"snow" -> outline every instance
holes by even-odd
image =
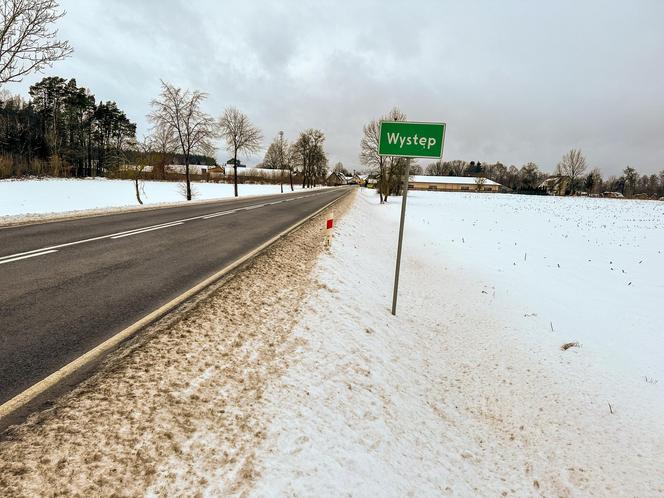
[[[58,213],[131,206],[138,207],[132,180],[110,180],[101,178],[91,179],[50,179],[0,180],[0,222],[5,217],[35,214]],[[145,206],[169,203],[186,202],[181,192],[181,183],[172,182],[144,181],[143,186],[144,192],[141,196]],[[194,192],[194,200],[209,200],[234,196],[233,184],[195,182],[191,184]],[[241,184],[238,187],[240,196],[266,195],[280,193],[280,185]],[[285,185],[284,192],[291,191]]]
[[[492,293],[480,296],[479,305],[500,309],[493,297],[494,290],[498,299],[508,297],[527,313],[537,313],[537,326],[549,330],[552,324],[556,336],[581,342],[596,361],[602,361],[607,368],[624,370],[624,375],[664,377],[664,363],[660,362],[664,347],[664,339],[657,319],[664,296],[664,203],[655,202],[561,197],[540,197],[505,195],[444,194],[415,192],[409,198],[407,230],[412,230],[410,245],[416,253],[426,249],[432,266],[444,265],[483,283]]]
[[[502,496],[658,496],[664,494],[664,390],[664,339],[658,325],[664,294],[664,204],[655,202],[481,194],[409,192],[398,314],[393,318],[389,312],[400,204],[398,198],[381,207],[373,190],[363,190],[349,213],[338,222],[330,251],[320,259],[317,271],[320,289],[309,300],[291,340],[298,346],[287,373],[267,391],[265,412],[271,422],[260,458],[261,476],[254,489],[255,496]],[[562,351],[561,344],[578,340],[581,346]]]
[[[350,210],[350,199],[338,202],[331,245],[324,249],[326,212],[281,241],[228,282],[208,291],[113,354],[85,382],[0,440],[0,494],[10,496],[60,495],[227,496],[664,496],[664,368],[658,360],[664,353],[657,303],[664,302],[663,228],[664,202],[468,193],[409,192],[398,314],[389,314],[400,205],[398,198],[380,206],[374,190],[360,189]],[[562,352],[561,344],[576,341],[581,345]]]
[[[409,178],[411,182],[422,183],[440,183],[451,184],[474,185],[478,182],[476,177],[439,176],[415,175],[411,175]],[[497,183],[488,179],[484,179],[484,185],[500,185]]]

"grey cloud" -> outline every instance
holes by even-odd
[[[148,130],[145,118],[161,79],[209,92],[208,111],[218,116],[227,104],[243,109],[263,130],[267,141],[283,129],[292,139],[298,131],[311,126],[325,129],[331,159],[355,168],[362,125],[398,104],[412,120],[448,122],[445,157],[520,164],[533,160],[549,171],[570,147],[582,147],[592,167],[601,167],[607,175],[617,173],[629,163],[645,174],[664,169],[664,66],[660,61],[664,46],[664,3],[646,0],[626,2],[592,0],[548,2],[496,1],[381,1],[263,2],[196,0],[186,1],[61,1],[68,14],[61,22],[61,32],[76,49],[74,56],[46,72],[74,78],[94,91],[98,98],[117,101],[144,133]],[[39,75],[9,89],[23,94]]]

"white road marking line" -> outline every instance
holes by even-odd
[[[3,259],[8,259],[24,255],[42,251],[41,248],[40,250],[36,250],[23,252],[5,256],[1,257],[0,256],[0,261],[5,260]]]
[[[57,249],[105,239],[128,233],[132,232],[140,231],[158,226],[169,225],[175,223],[179,223],[200,218],[201,217],[196,217],[183,220],[179,220],[174,222],[170,222],[165,224],[138,228],[136,229],[99,236],[61,244],[33,250],[0,257],[0,261],[2,260],[35,253],[45,251]]]
[[[17,261],[30,258],[44,255],[52,253],[57,252],[57,250],[47,250],[49,251],[38,252],[30,254],[12,258],[13,259],[4,259],[0,261],[0,264],[3,264]]]
[[[263,207],[267,204],[262,204],[260,205],[256,205],[243,208],[243,210],[251,210]]]
[[[165,223],[138,228],[121,232],[113,233],[107,237],[114,238],[119,236],[133,233],[143,231],[148,229],[157,228],[168,226],[177,223],[182,223],[182,220],[178,220]]]
[[[2,259],[11,258],[18,256],[44,251],[55,249],[59,249],[65,247],[76,245],[88,242],[105,239],[109,237],[108,235],[103,235],[105,236],[101,236],[62,244],[38,249],[24,252],[11,255],[3,257]]]
[[[234,213],[237,211],[235,210],[231,210],[227,211],[219,212],[203,216],[200,219],[206,220],[212,218]]]
[[[165,228],[181,225],[184,223],[182,222],[178,222],[165,225],[156,226],[149,228],[144,229],[110,237],[112,239],[117,239],[140,234]]]

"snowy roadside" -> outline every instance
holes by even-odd
[[[105,360],[96,373],[46,411],[11,429],[0,442],[0,496],[202,496],[239,495],[250,488],[256,476],[254,453],[264,437],[268,421],[261,408],[266,386],[288,368],[289,348],[297,347],[297,342],[285,342],[299,317],[299,308],[316,285],[311,273],[325,241],[324,212],[258,257],[236,277],[205,294],[173,316],[165,318]],[[351,203],[350,195],[332,206],[338,218]]]
[[[468,194],[415,193],[412,197],[405,246],[399,312],[396,318],[389,314],[399,202],[380,207],[372,191],[363,191],[339,226],[330,251],[321,257],[317,269],[320,290],[308,300],[296,331],[287,342],[294,353],[288,370],[265,393],[266,437],[254,460],[260,476],[252,493],[256,496],[660,496],[664,495],[664,379],[658,375],[648,383],[640,375],[661,367],[650,360],[663,354],[661,337],[643,325],[658,321],[652,302],[662,298],[660,261],[651,259],[645,278],[630,276],[641,288],[632,299],[617,295],[640,318],[615,331],[610,322],[624,322],[607,308],[592,308],[591,317],[579,319],[588,309],[569,305],[592,298],[611,306],[622,280],[615,284],[590,271],[595,281],[585,286],[572,273],[552,273],[561,267],[536,254],[535,245],[551,246],[546,232],[550,227],[523,226],[527,218],[549,217],[567,224],[562,234],[572,236],[577,223],[564,200]],[[619,209],[645,210],[643,215],[613,213],[611,205],[590,205],[591,242],[578,258],[583,263],[607,249],[624,258],[632,250],[657,252],[659,218],[650,211],[653,205],[614,204]],[[512,253],[511,225],[530,244],[531,266],[501,279],[502,273],[518,266]],[[603,225],[631,221],[639,233],[610,231],[602,241]],[[582,292],[594,290],[594,296],[561,294],[558,287],[569,281]],[[581,333],[588,344],[562,351],[559,346]],[[554,312],[559,305],[569,316],[559,316],[553,332],[547,312]],[[530,300],[523,293],[537,293],[538,285],[554,287]],[[594,330],[571,329],[577,319],[585,325],[595,323]],[[560,262],[571,265],[574,256],[563,249]],[[499,239],[498,250],[489,246],[490,236]],[[551,272],[543,285],[539,272]],[[456,229],[465,226],[465,241]],[[619,356],[622,341],[626,357]]]
[[[187,202],[180,191],[181,184],[177,182],[143,181],[141,197],[144,205],[139,205],[135,196],[134,185],[131,180],[112,180],[101,178],[71,179],[47,178],[40,179],[0,180],[0,226],[4,226],[35,222],[52,221],[90,216],[136,211],[161,207],[172,207],[186,204],[204,203],[234,196],[233,184],[192,182],[194,200]],[[244,184],[238,186],[241,197],[279,194],[281,190],[280,185],[262,185]],[[290,192],[290,187],[284,184],[284,193]],[[295,190],[301,189],[295,185]]]

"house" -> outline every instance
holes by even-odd
[[[186,166],[182,164],[167,164],[165,168],[166,173],[181,174],[186,174]],[[199,165],[189,164],[189,170],[190,174],[195,175],[202,175],[206,174],[210,166],[206,165]]]
[[[346,177],[342,173],[338,172],[332,172],[327,178],[325,182],[327,186],[338,186],[347,184]]]
[[[213,166],[215,167],[210,167],[208,170],[209,178],[213,179],[216,178],[223,177],[224,175],[224,171],[225,171],[223,166]]]
[[[569,177],[565,176],[555,176],[548,178],[541,183],[538,188],[546,191],[550,195],[564,195],[569,190],[570,186],[570,181]]]
[[[409,179],[408,186],[409,190],[446,191],[471,191],[494,192],[499,192],[502,186],[498,183],[482,177],[466,177],[444,176],[434,176],[412,175]]]
[[[349,183],[353,183],[359,185],[364,186],[368,177],[368,175],[361,175],[357,173],[354,173]]]
[[[242,178],[243,183],[252,182],[262,183],[265,182],[271,182],[288,181],[290,174],[289,170],[285,170],[261,168],[237,167],[237,174],[238,178]],[[233,164],[224,166],[218,166],[209,170],[209,178],[212,180],[222,180],[226,178],[233,178],[235,173]]]

